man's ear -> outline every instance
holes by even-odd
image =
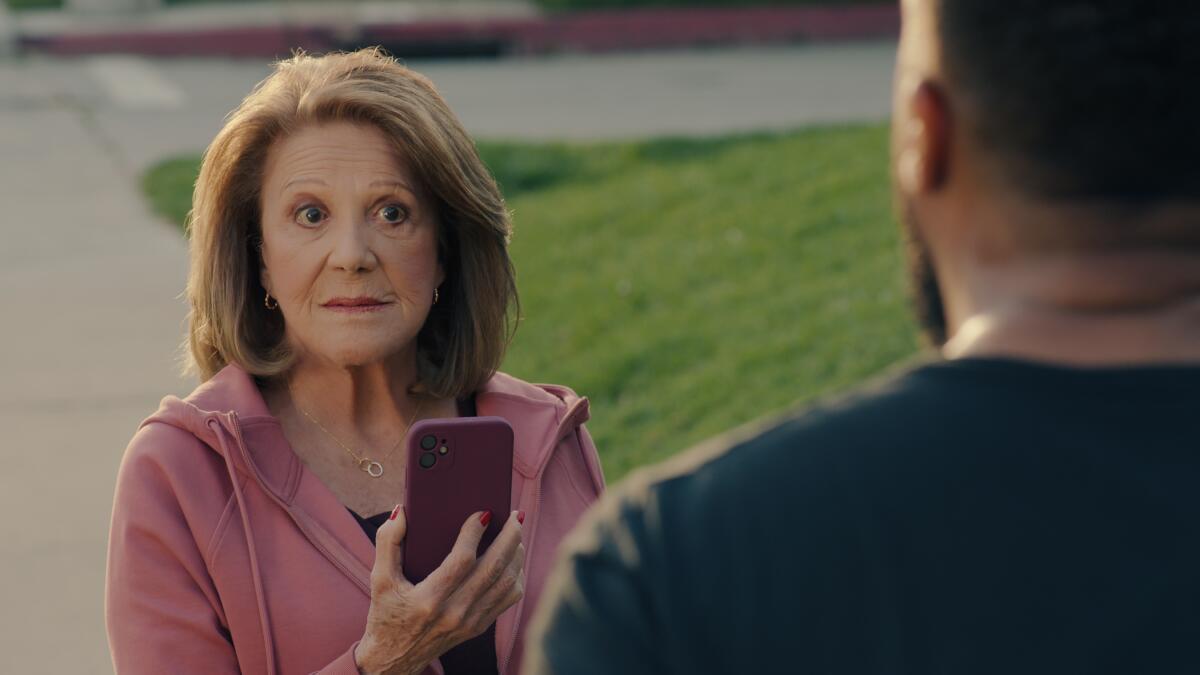
[[[903,192],[910,195],[918,195],[936,192],[943,188],[948,179],[950,168],[950,116],[947,100],[940,86],[932,80],[920,80],[907,93],[901,109],[903,116],[896,128],[897,161],[896,166],[898,185]]]

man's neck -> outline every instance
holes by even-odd
[[[1110,366],[1200,362],[1200,255],[1168,252],[1146,252],[1047,257],[999,268],[979,270],[972,275],[970,303],[942,351],[947,358],[999,356],[1081,366]]]

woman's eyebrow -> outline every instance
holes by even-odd
[[[281,192],[287,190],[294,185],[306,183],[311,183],[326,187],[328,187],[328,183],[318,178],[306,177],[294,179],[285,184],[281,189]]]
[[[374,187],[401,188],[411,193],[415,193],[411,186],[402,181],[396,180],[377,180],[370,183],[368,187]],[[281,188],[283,192],[295,185],[307,183],[328,187],[328,183],[318,178],[310,177],[292,179]]]
[[[403,181],[395,180],[377,180],[370,183],[369,187],[377,187],[400,188],[410,193],[416,194],[413,188]]]

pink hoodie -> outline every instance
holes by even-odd
[[[128,446],[118,474],[109,544],[106,592],[106,625],[115,668],[120,675],[139,673],[312,673],[357,675],[352,652],[364,631],[370,602],[369,579],[375,549],[354,518],[325,485],[298,460],[248,373],[230,365],[183,400],[167,396],[158,411],[143,423]],[[519,672],[523,649],[521,635],[538,601],[558,543],[605,486],[596,450],[583,424],[589,417],[587,401],[564,387],[530,384],[499,373],[475,396],[478,415],[506,417],[516,432],[511,508],[525,511],[525,599],[499,617],[495,631],[500,675]],[[427,672],[441,673],[437,660]]]

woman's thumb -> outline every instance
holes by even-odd
[[[397,505],[393,510],[390,517],[378,530],[376,536],[376,567],[380,566],[389,573],[402,578],[401,568],[402,562],[402,543],[406,533],[407,525],[404,509],[402,505]]]

